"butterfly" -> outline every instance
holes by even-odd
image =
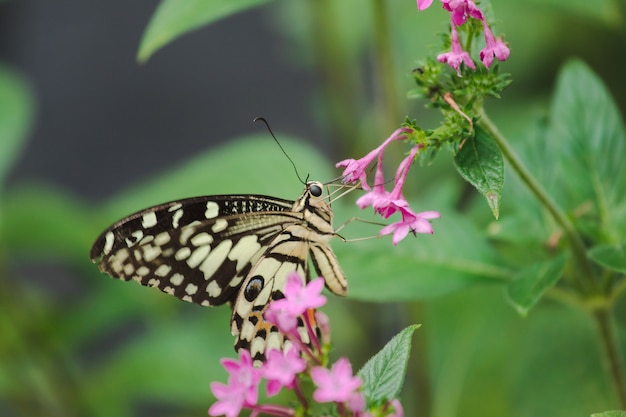
[[[265,321],[263,314],[271,301],[282,298],[288,275],[294,271],[308,281],[311,273],[309,259],[318,275],[324,277],[326,288],[338,295],[347,295],[347,280],[328,242],[336,235],[332,225],[333,214],[330,204],[323,196],[323,183],[308,180],[301,196],[295,201],[260,195],[223,195],[196,197],[169,202],[142,210],[120,220],[101,233],[91,248],[90,257],[105,274],[126,281],[133,280],[144,286],[157,288],[182,300],[205,306],[232,305],[231,332],[235,338],[235,350],[248,349],[256,362],[262,362],[268,349],[283,347],[284,340],[276,327]]]

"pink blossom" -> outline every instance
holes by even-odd
[[[328,402],[335,402],[344,403],[349,401],[353,396],[356,390],[361,386],[362,382],[358,376],[353,376],[351,364],[347,358],[340,358],[332,367],[330,370],[323,367],[313,367],[311,370],[311,377],[314,383],[317,387],[313,394],[314,400],[321,403]]]
[[[258,385],[261,377],[259,369],[255,368],[249,351],[242,349],[239,353],[239,361],[230,358],[222,360],[222,364],[229,374],[228,384],[224,384],[217,382],[213,382],[210,386],[213,393],[218,401],[211,406],[209,410],[209,415],[214,416],[224,415],[227,417],[236,417],[244,406],[255,406],[258,400]]]
[[[319,329],[321,333],[321,341],[324,343],[330,343],[330,333],[331,335],[330,326],[330,320],[326,314],[319,310],[317,310],[314,317]]]
[[[303,314],[309,309],[314,309],[326,304],[326,297],[321,295],[324,285],[324,280],[321,276],[311,281],[306,285],[303,284],[303,280],[298,273],[294,272],[288,275],[284,291],[284,298],[271,302],[265,314],[265,319],[276,325],[282,333],[288,333],[297,327],[297,318]]]
[[[352,412],[361,417],[365,410],[366,402],[364,397],[361,392],[355,391],[347,402],[348,407]]]
[[[451,67],[457,71],[457,75],[461,77],[460,68],[461,63],[465,63],[471,69],[475,70],[475,65],[470,56],[469,53],[463,50],[460,42],[457,29],[453,19],[451,31],[451,51],[437,56],[438,62],[447,63]]]
[[[358,199],[357,199],[356,203],[359,208],[363,209],[371,205],[374,207],[380,204],[379,201],[386,201],[388,198],[389,192],[385,190],[384,186],[385,182],[384,178],[382,162],[383,162],[383,153],[381,152],[378,157],[374,185],[373,189]]]
[[[395,245],[405,238],[410,231],[414,234],[419,233],[433,234],[432,226],[428,220],[429,219],[440,218],[440,213],[435,211],[428,211],[419,213],[415,213],[407,208],[401,208],[402,220],[383,227],[379,233],[379,235],[385,235],[393,233],[392,242]]]
[[[431,5],[433,0],[417,0],[417,7],[419,11],[421,11],[427,9]]]
[[[284,303],[280,303],[282,299],[271,302],[264,315],[265,320],[277,326],[281,333],[287,334],[293,331],[297,326],[297,315],[292,314],[286,307]]]
[[[387,417],[403,417],[404,415],[403,408],[399,400],[395,399],[392,399],[389,404],[393,407],[393,411],[392,413],[387,415]]]
[[[296,315],[300,315],[309,309],[314,309],[323,306],[326,302],[326,297],[320,294],[324,287],[324,279],[321,277],[311,280],[308,284],[304,285],[301,277],[296,273],[290,273],[284,291],[285,298],[283,299],[287,304],[290,311]]]
[[[273,396],[277,394],[283,386],[290,389],[294,387],[297,374],[306,370],[306,362],[300,356],[297,348],[293,346],[286,352],[275,349],[270,350],[267,356],[267,360],[261,370],[262,375],[267,381],[267,392],[268,396]]]
[[[467,21],[469,17],[484,21],[484,15],[472,0],[442,0],[443,8],[451,13],[451,17],[453,24],[458,26],[461,25]]]
[[[367,168],[374,159],[376,159],[392,141],[406,139],[405,133],[410,132],[410,129],[404,128],[399,128],[378,147],[370,152],[362,158],[358,160],[352,159],[348,159],[341,161],[336,164],[336,167],[345,167],[343,174],[342,173],[344,183],[352,183],[360,181],[361,187],[366,190],[370,189],[366,179],[367,174],[366,173]]]
[[[510,53],[510,50],[502,40],[496,39],[485,21],[483,21],[484,35],[486,43],[486,47],[480,51],[480,58],[484,65],[489,68],[493,60],[494,55],[498,60],[503,61],[507,59]]]
[[[400,163],[396,172],[394,189],[384,197],[377,198],[373,203],[372,206],[383,218],[387,218],[396,212],[403,209],[407,209],[409,205],[402,193],[405,181],[410,168],[419,150],[424,146],[420,144],[413,147],[407,157]]]

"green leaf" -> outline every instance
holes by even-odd
[[[508,285],[506,290],[508,299],[518,312],[520,314],[525,316],[528,312],[539,300],[543,294],[557,282],[562,275],[566,264],[567,258],[566,254],[562,254],[553,259],[533,265],[521,272],[515,280]]]
[[[570,211],[575,211],[585,204],[592,203],[591,209],[581,218],[582,222],[597,218],[596,230],[599,235],[592,237],[607,242],[619,242],[620,237],[626,229],[626,171],[624,167],[623,158],[626,153],[626,134],[618,108],[602,81],[581,61],[574,60],[567,63],[560,73],[551,107],[550,127],[546,140],[549,146],[546,154],[553,158],[550,162],[557,166],[558,171],[550,178],[546,179],[557,201]]]
[[[485,198],[495,217],[498,218],[501,193],[504,181],[504,164],[502,155],[500,149],[486,131],[480,127],[476,126],[476,135],[466,141],[456,155],[454,161],[457,169],[461,176],[475,187],[482,193]]]
[[[594,247],[588,251],[588,256],[595,262],[609,269],[623,273],[626,273],[626,251],[624,247],[624,243],[617,245],[599,245]]]
[[[404,329],[390,340],[378,353],[368,360],[368,361],[357,374],[364,380],[363,393],[369,403],[374,403],[386,400],[390,400],[397,397],[403,385],[407,364],[411,348],[411,338],[414,332],[421,325],[413,325]]]
[[[30,129],[33,123],[35,102],[33,94],[29,85],[21,76],[4,66],[0,66],[0,188],[6,175],[10,169],[24,144]]]
[[[612,411],[607,411],[599,413],[595,413],[590,416],[592,417],[626,417],[626,411],[618,410],[614,410]]]
[[[269,0],[188,0],[183,1],[177,0],[162,0],[147,27],[140,44],[138,58],[139,62],[145,62],[158,50],[180,36],[228,16],[268,2]]]

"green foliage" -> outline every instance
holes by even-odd
[[[618,245],[599,245],[592,248],[588,251],[588,256],[600,265],[610,270],[617,272],[626,273],[626,252],[624,249],[624,244]]]
[[[622,158],[626,151],[626,135],[621,115],[614,101],[600,79],[582,61],[574,60],[566,64],[559,75],[556,90],[552,100],[550,115],[550,123],[545,139],[547,143],[545,162],[553,168],[552,175],[545,179],[557,202],[570,212],[574,212],[591,203],[590,210],[584,209],[575,220],[586,236],[595,241],[606,243],[618,243],[626,232],[626,172]]]
[[[431,171],[422,170],[422,193],[408,197],[414,207],[441,211],[442,217],[434,222],[435,235],[407,239],[394,248],[388,238],[332,243],[349,280],[349,299],[364,302],[406,302],[382,307],[334,300],[355,308],[337,308],[331,318],[336,338],[355,355],[386,338],[390,327],[418,320],[425,325],[409,361],[413,325],[405,329],[360,371],[374,400],[397,396],[406,370],[410,373],[404,399],[417,414],[478,416],[589,415],[604,417],[624,416],[624,411],[595,412],[619,405],[611,372],[602,366],[606,357],[592,312],[615,310],[616,346],[624,342],[623,299],[626,258],[623,247],[626,230],[626,174],[623,161],[626,136],[620,112],[606,85],[580,60],[569,61],[559,73],[546,122],[530,122],[523,102],[499,125],[514,132],[513,144],[528,170],[548,195],[548,201],[539,201],[507,161],[497,132],[485,128],[487,99],[500,97],[511,79],[497,69],[462,70],[462,77],[433,59],[425,59],[412,74],[417,86],[409,95],[427,100],[428,107],[442,112],[440,126],[423,130],[414,119],[406,123],[416,129],[415,142],[426,144]],[[132,416],[146,404],[173,404],[173,415],[203,415],[210,402],[209,382],[225,376],[216,358],[232,355],[228,308],[202,309],[132,284],[121,283],[101,275],[87,259],[89,247],[100,231],[114,220],[153,204],[194,195],[246,192],[295,198],[302,188],[289,166],[265,134],[235,140],[122,192],[102,204],[93,205],[50,184],[18,184],[2,188],[33,124],[34,104],[29,85],[15,72],[0,66],[0,306],[0,409],[35,415]],[[371,51],[371,11],[358,2],[291,2],[281,7],[288,24],[281,25],[304,63],[319,63],[331,80],[332,101],[318,107],[345,124],[340,131],[370,141],[370,116],[380,110],[380,103],[356,117],[351,105],[361,102],[361,62]],[[188,1],[162,0],[142,38],[137,58],[143,62],[181,35],[267,1]],[[330,161],[315,148],[278,135],[301,171],[323,181],[336,177]],[[607,13],[615,4],[551,0],[540,4],[614,23],[619,13]],[[33,270],[12,269],[14,264],[38,265],[52,262],[61,268],[68,287],[84,289],[76,298],[46,286],[46,279]],[[414,4],[393,4],[392,39],[414,55],[415,38],[400,28],[413,23]],[[466,195],[441,161],[454,162],[458,173],[484,196],[498,221],[491,221],[485,206]],[[563,212],[582,243],[584,257],[573,254],[573,241],[545,204]],[[344,231],[349,239],[376,235],[377,226],[353,221]],[[342,199],[333,204],[337,225],[361,213]],[[415,380],[430,387],[428,396],[414,389]],[[433,158],[444,147],[452,152],[452,159]],[[523,36],[530,36],[525,19]],[[525,64],[535,66],[536,56]],[[427,396],[431,405],[419,403]]]
[[[522,270],[514,280],[506,287],[507,295],[509,300],[520,314],[525,315],[539,300],[548,289],[555,285],[562,276],[567,261],[566,256],[562,255],[554,259],[536,264]]]
[[[463,178],[474,186],[485,198],[496,219],[499,217],[499,208],[501,193],[504,183],[504,162],[500,150],[488,133],[478,125],[475,135],[463,143],[460,149],[455,156],[454,162],[458,172]]]
[[[370,403],[377,403],[395,398],[398,396],[404,382],[407,364],[411,349],[411,339],[414,332],[420,325],[413,325],[403,330],[395,336],[375,355],[365,364],[357,374],[363,379],[363,393]]]
[[[182,2],[175,0],[162,0],[144,33],[138,53],[138,60],[145,63],[154,53],[182,35],[239,12],[264,4],[270,0],[186,0]]]

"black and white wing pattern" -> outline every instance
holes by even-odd
[[[126,281],[133,280],[145,286],[155,287],[182,300],[205,306],[213,306],[231,302],[233,308],[231,331],[237,338],[235,344],[236,349],[249,349],[255,360],[263,360],[265,351],[271,347],[282,348],[283,340],[277,329],[264,321],[263,314],[271,300],[282,298],[288,273],[296,271],[309,280],[309,257],[318,274],[324,277],[328,289],[337,295],[346,295],[347,287],[345,277],[328,242],[335,236],[332,226],[332,210],[322,195],[322,183],[308,182],[301,197],[296,202],[259,195],[228,195],[197,197],[166,203],[137,212],[115,223],[98,237],[91,250],[90,256],[102,272]]]

